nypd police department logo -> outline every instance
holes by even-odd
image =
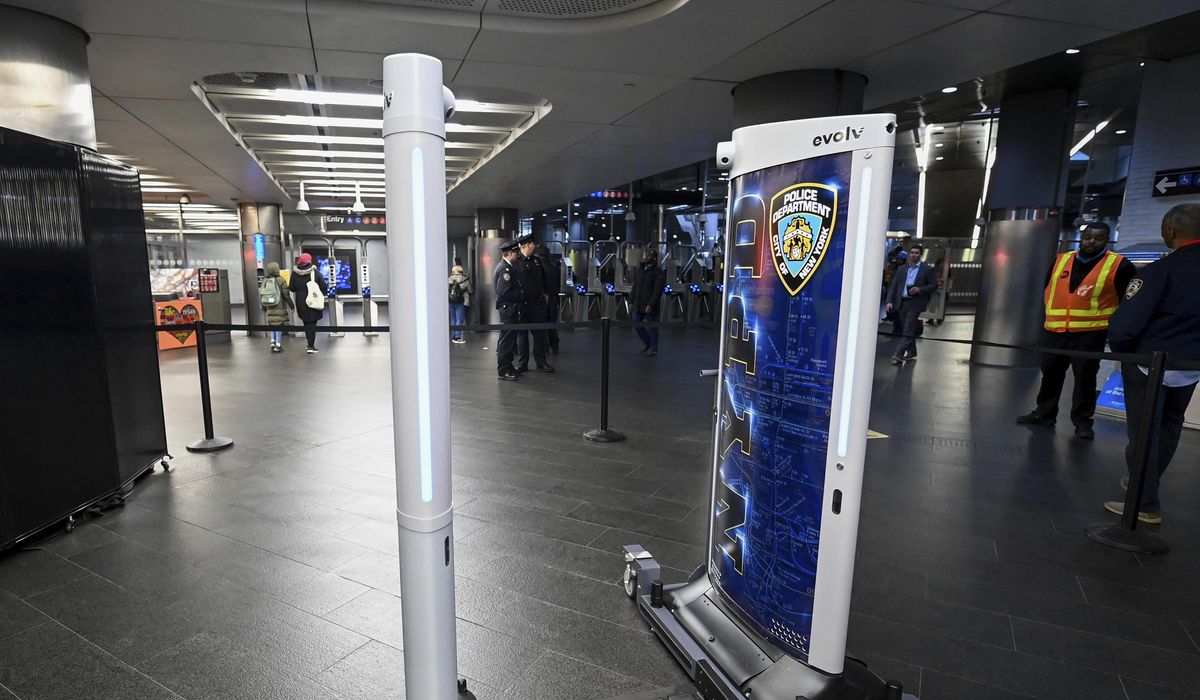
[[[1128,284],[1125,295],[1126,299],[1132,299],[1142,288],[1144,283],[1141,278],[1134,278]]]
[[[816,183],[799,183],[780,191],[772,197],[770,213],[773,259],[780,278],[788,292],[794,296],[805,286],[823,260],[831,239],[836,219],[838,189],[828,185]]]

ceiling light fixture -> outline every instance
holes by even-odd
[[[1127,133],[1128,133],[1126,129],[1119,129],[1121,130],[1116,130],[1114,133],[1117,135],[1123,135]]]
[[[296,208],[299,213],[307,213],[310,209],[309,205],[305,198],[305,183],[301,180],[300,187],[300,196]]]
[[[361,189],[361,184],[356,181],[355,188],[356,198],[351,208],[354,213],[359,214],[364,213],[366,208],[362,200]]]
[[[941,92],[945,94],[950,94],[954,93],[958,91],[958,87],[954,86],[950,86],[942,88]]]
[[[1072,49],[1068,49],[1064,52],[1068,55],[1072,55],[1079,54],[1081,50],[1074,48],[1070,48]]]
[[[1072,158],[1097,135],[1107,127],[1111,121],[1117,117],[1123,110],[1123,108],[1119,108],[1114,112],[1105,120],[1098,123],[1096,127],[1088,132],[1070,151],[1069,154]]]
[[[935,161],[942,161],[944,160],[944,156],[937,156],[935,159]]]

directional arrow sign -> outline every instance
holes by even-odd
[[[1200,193],[1200,166],[1189,168],[1184,168],[1155,172],[1152,194],[1153,197],[1195,194]]]

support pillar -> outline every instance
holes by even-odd
[[[244,202],[238,204],[246,320],[250,324],[266,324],[265,311],[258,305],[258,284],[268,262],[277,262],[282,269],[288,269],[293,261],[283,259],[283,243],[281,235],[281,219],[279,205]],[[255,332],[250,332],[251,337],[259,335]]]
[[[490,324],[499,323],[499,317],[495,305],[495,293],[492,275],[501,259],[499,247],[502,243],[515,237],[518,230],[518,211],[514,208],[500,208],[481,208],[476,211],[476,235],[472,242],[474,248],[471,255],[473,267],[472,275],[473,291],[471,307],[477,310],[478,317],[477,322],[481,324]]]
[[[732,91],[734,128],[780,121],[862,113],[867,78],[861,74],[839,70],[815,69],[788,71],[756,77],[734,87]]]
[[[96,148],[96,136],[87,53],[88,36],[81,29],[49,15],[0,4],[0,91],[4,96],[0,103],[0,126],[51,139]]]
[[[1042,335],[1045,275],[1057,252],[1075,112],[1076,90],[1060,88],[1009,96],[1002,100],[997,135],[997,154],[987,200],[988,218],[983,258],[983,270],[973,335],[973,341],[1019,345],[1038,345]],[[970,360],[979,364],[1003,366],[1037,366],[1039,353],[973,345]]]

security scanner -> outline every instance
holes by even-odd
[[[598,257],[595,243],[590,241],[587,245],[588,256],[586,284],[580,292],[578,285],[576,290],[583,298],[582,308],[584,312],[583,320],[589,320],[601,318],[605,312],[605,302],[600,291],[604,289],[601,277],[603,261]]]
[[[612,318],[618,318],[618,311],[623,309],[627,318],[629,314],[628,289],[622,289],[617,286],[621,281],[621,245],[619,241],[595,241],[594,246],[597,263],[597,275],[604,291],[602,303],[603,315]]]
[[[705,560],[685,582],[666,582],[652,552],[635,543],[625,547],[624,587],[652,629],[692,679],[704,700],[901,700],[902,685],[881,679],[862,662],[845,655],[860,508],[877,326],[876,302],[879,298],[896,117],[884,114],[834,117],[754,125],[734,130],[732,141],[719,145],[717,162],[730,172],[728,239],[711,463],[711,494]]]
[[[591,253],[592,248],[589,242],[570,242],[563,245],[564,279],[564,290],[565,294],[563,308],[560,312],[560,317],[566,320],[576,321],[588,319],[590,310],[588,300]]]

